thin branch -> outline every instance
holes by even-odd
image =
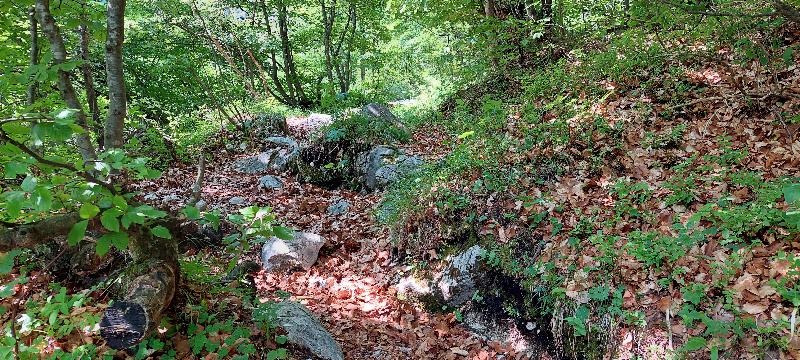
[[[70,164],[53,161],[45,158],[34,151],[25,145],[13,139],[4,131],[0,130],[0,139],[1,139],[13,145],[36,160],[40,163],[51,166],[66,169],[74,172],[81,177],[91,182],[96,183],[109,190],[112,194],[116,195],[118,193],[112,184],[99,179],[87,171],[81,170]]]

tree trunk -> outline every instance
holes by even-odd
[[[90,54],[89,49],[90,35],[84,13],[83,22],[79,27],[80,45],[81,57],[83,61],[81,68],[84,82],[85,92],[91,115],[92,122],[90,126],[95,132],[98,142],[99,148],[104,148],[104,143],[103,130],[101,125],[99,107],[90,62]]]
[[[30,64],[32,67],[38,65],[39,62],[38,31],[35,8],[31,7],[28,14],[29,22],[30,50],[29,57],[30,55]],[[33,104],[37,98],[38,88],[38,80],[32,80],[27,89],[27,103],[29,106]]]
[[[124,38],[124,16],[126,0],[107,0],[107,29],[108,33],[105,47],[105,51],[109,104],[108,112],[104,132],[104,144],[106,148],[121,148],[124,143],[123,129],[127,111],[127,102],[123,68],[122,49]]]
[[[142,231],[131,236],[130,249],[134,262],[123,277],[120,293],[125,295],[120,301],[116,301],[106,309],[100,323],[100,334],[110,347],[116,349],[124,349],[132,347],[140,343],[159,325],[161,316],[174,297],[178,282],[179,272],[176,240],[151,237],[148,232]]]
[[[61,36],[60,31],[49,9],[49,0],[36,0],[35,8],[38,14],[42,29],[50,43],[54,61],[58,66],[66,62],[67,54],[63,39]],[[73,109],[77,110],[76,117],[76,124],[85,128],[87,124],[86,117],[81,104],[78,99],[71,80],[70,74],[62,69],[58,69],[58,85],[61,95],[67,106]],[[95,149],[88,134],[84,132],[75,135],[74,138],[79,151],[84,161],[92,161],[96,159],[96,154]]]
[[[325,61],[325,70],[329,86],[333,86],[334,82],[333,72],[332,51],[332,40],[331,42],[333,28],[336,14],[336,0],[332,0],[332,3],[330,9],[326,6],[326,0],[320,0],[323,22],[323,41]]]
[[[0,230],[0,252],[7,252],[17,248],[31,248],[37,245],[53,241],[56,237],[65,235],[71,230],[72,226],[81,220],[77,213],[67,213],[33,223],[20,225]]]

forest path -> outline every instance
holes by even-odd
[[[304,304],[315,314],[341,345],[347,359],[477,359],[522,358],[513,355],[513,351],[497,343],[489,344],[475,337],[459,326],[453,313],[430,314],[415,304],[400,301],[393,286],[410,268],[393,260],[388,228],[375,222],[373,214],[382,197],[382,193],[361,193],[345,189],[327,189],[299,182],[289,173],[277,174],[284,183],[283,188],[272,190],[258,188],[258,178],[264,174],[246,174],[235,171],[232,166],[236,159],[257,154],[257,150],[252,149],[240,154],[224,151],[216,152],[207,165],[202,197],[210,207],[234,214],[240,207],[252,205],[272,207],[277,216],[285,225],[301,231],[319,234],[327,240],[318,260],[310,270],[284,274],[260,272],[255,279],[258,295],[261,301],[277,300],[282,291],[292,295],[288,298]],[[143,183],[142,192],[158,192],[158,198],[166,199],[171,193],[187,200],[196,171],[192,164],[171,167],[158,182]],[[411,144],[406,145],[407,152],[437,156],[430,148],[430,136],[441,136],[442,132],[427,129],[417,131]],[[291,131],[300,138],[322,122],[311,122],[301,116],[289,122]],[[330,214],[327,207],[343,199],[351,204],[345,213],[337,215]],[[260,263],[260,247],[243,257]],[[231,205],[231,198],[245,198],[244,205]],[[169,205],[180,209],[180,199]]]

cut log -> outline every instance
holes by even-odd
[[[131,251],[134,258],[134,263],[123,277],[121,294],[125,294],[120,301],[115,302],[107,308],[100,323],[100,332],[102,337],[112,349],[125,349],[135,346],[145,339],[158,325],[163,312],[171,303],[175,293],[178,281],[179,271],[176,242],[170,239],[162,239],[137,233],[131,242]]]
[[[80,216],[76,213],[68,213],[49,218],[29,224],[18,225],[4,229],[0,229],[0,251],[7,252],[17,248],[31,248],[37,245],[54,240],[59,236],[67,235],[73,226],[80,220]]]

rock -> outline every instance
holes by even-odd
[[[436,289],[438,293],[447,304],[453,307],[459,307],[471,299],[477,290],[476,286],[482,275],[482,271],[480,268],[479,259],[483,250],[479,245],[475,245],[462,253],[450,259],[446,268],[436,281]]]
[[[283,188],[283,184],[282,180],[278,177],[273,175],[267,175],[262,177],[258,180],[260,188],[269,189],[278,189]]]
[[[293,139],[285,137],[270,137],[265,140],[268,149],[256,156],[238,160],[234,163],[234,167],[237,171],[250,174],[255,174],[264,172],[270,170],[285,171],[288,167],[297,157],[299,153],[299,144]]]
[[[228,200],[228,203],[232,205],[244,205],[247,201],[247,199],[240,197],[236,196],[238,197],[233,197]]]
[[[197,202],[195,205],[195,206],[198,210],[203,211],[207,208],[207,204],[208,205],[206,201],[201,199],[202,200],[197,201]]]
[[[377,103],[372,103],[363,107],[359,110],[359,114],[372,119],[381,121],[389,123],[405,130],[405,127],[391,111],[386,105]]]
[[[328,214],[333,216],[337,216],[346,213],[349,208],[352,204],[348,201],[344,199],[339,199],[339,200],[330,205],[327,209]]]
[[[421,279],[412,275],[408,275],[400,279],[394,287],[396,289],[398,296],[401,300],[419,298],[427,295],[431,293],[430,285],[427,279]]]
[[[251,120],[246,120],[243,124],[244,128],[260,138],[271,136],[288,134],[288,125],[286,117],[284,115],[276,113],[261,113]]]
[[[334,186],[342,182],[348,172],[349,163],[344,156],[346,149],[344,145],[336,142],[313,142],[302,148],[297,160],[293,164],[293,168],[296,172],[298,181],[324,186]]]
[[[473,308],[469,306],[462,311],[463,317],[462,325],[472,333],[488,342],[497,342],[513,348],[515,352],[526,355],[530,358],[539,358],[538,354],[542,352],[535,339],[534,332],[519,327],[515,321],[511,319],[505,319]]]
[[[359,181],[366,189],[373,190],[383,188],[397,180],[402,176],[415,170],[422,165],[422,160],[418,157],[405,155],[403,151],[392,147],[384,146],[377,146],[371,150],[358,155],[356,162],[356,173]]]
[[[305,306],[296,302],[286,300],[276,305],[276,326],[286,332],[287,344],[307,356],[327,360],[345,360],[341,347],[329,333]]]
[[[308,270],[316,261],[320,250],[325,243],[325,239],[318,235],[309,233],[299,232],[295,232],[293,240],[285,240],[274,237],[267,240],[262,247],[262,258],[263,268],[267,271],[272,271],[283,272],[298,269]]]
[[[311,113],[306,119],[307,122],[317,125],[321,126],[323,125],[327,125],[333,122],[333,116],[328,114],[315,113]]]
[[[154,193],[148,193],[144,195],[143,199],[146,201],[153,201],[157,199],[159,197]]]

